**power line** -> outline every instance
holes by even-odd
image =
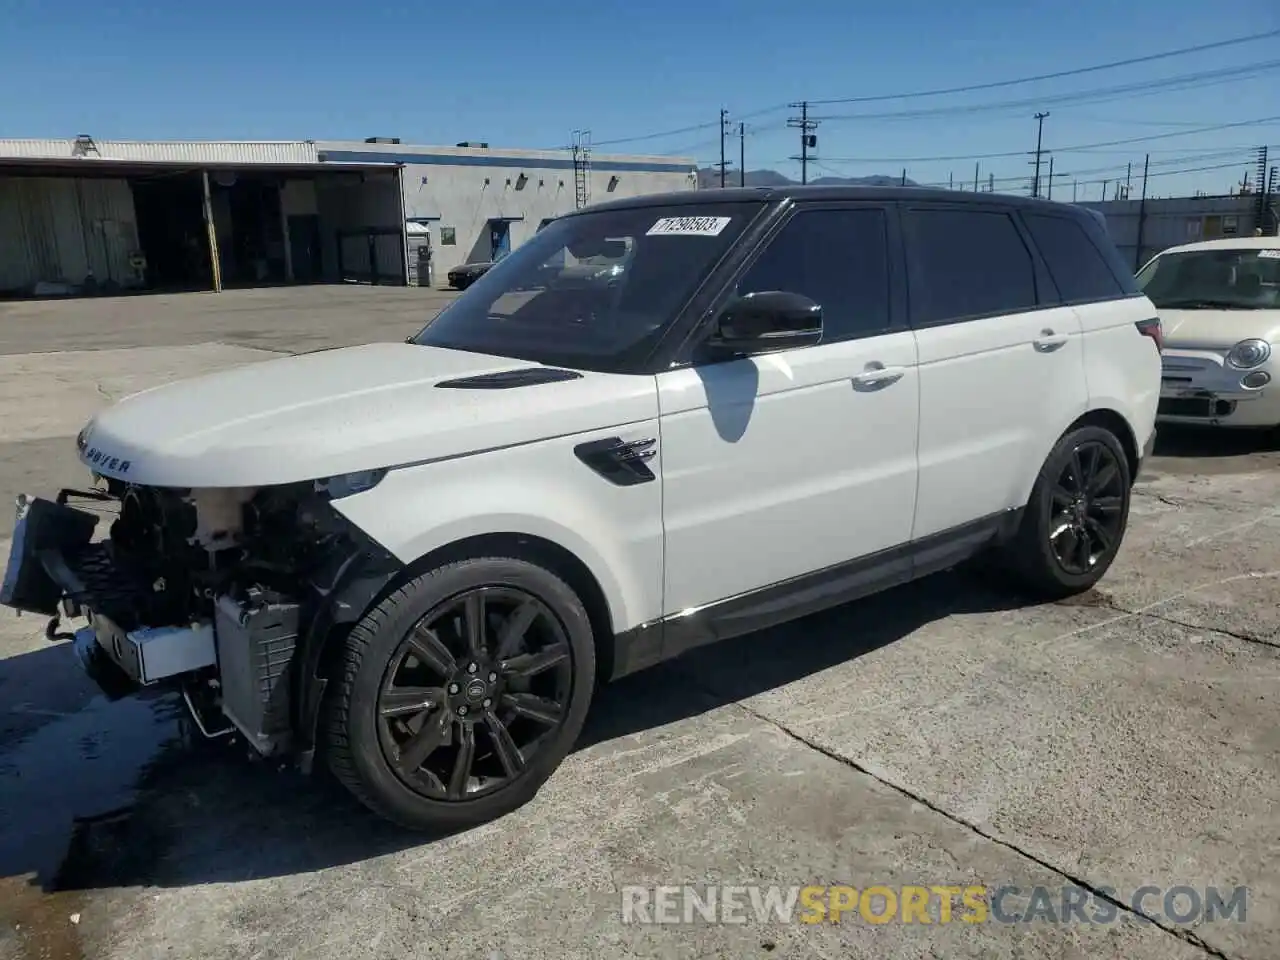
[[[1075,69],[986,83],[933,90],[863,97],[810,100],[810,104],[868,103],[912,99],[1011,87],[1168,59],[1210,50],[1219,49],[1280,36],[1280,29]],[[1238,79],[1250,73],[1280,66],[1280,61],[1144,82],[1134,85],[1039,98],[1035,100],[880,114],[858,114],[829,117],[824,119],[904,119],[934,115],[947,115],[958,110],[967,113],[1069,102],[1085,97],[1095,102],[1112,94],[1143,91],[1160,92],[1175,92],[1174,85],[1205,81],[1216,82]],[[594,141],[597,148],[657,140],[716,129],[717,122],[706,122],[639,135]],[[755,119],[787,110],[792,104],[777,104],[740,115],[741,120]]]
[[[1257,146],[1246,146],[1228,150],[1202,151],[1192,151],[1179,156],[1150,160],[1151,168],[1164,167],[1176,167],[1192,164],[1197,166],[1216,161],[1230,161],[1227,166],[1234,166],[1244,158],[1250,160],[1256,156]],[[1071,176],[1099,175],[1125,171],[1132,165],[1125,162],[1088,167],[1073,167]],[[998,182],[1013,182],[1030,183],[1033,175],[1027,174],[994,178]],[[823,164],[825,169],[837,176],[849,176],[847,172]],[[1051,151],[1045,150],[1045,155],[1052,155]],[[1058,172],[1059,177],[1064,175]]]
[[[1280,36],[1280,29],[1133,58],[1015,79],[909,93],[816,100],[808,101],[815,105],[882,102],[891,100],[912,99],[1004,88],[1048,80],[1058,79],[1167,59],[1185,55],[1234,46]]]
[[[1137,137],[1127,138],[1056,148],[1054,152],[1061,153],[1081,152],[1101,148],[1130,145],[1180,137],[1280,122],[1280,114],[1266,117]],[[971,155],[958,155],[923,157],[878,157],[864,158],[856,157],[824,158],[829,163],[905,164],[1018,158],[1028,156],[1028,151],[1008,151]]]
[[[629,137],[598,141],[593,142],[596,147],[633,143],[665,138],[715,129],[718,123],[713,121],[665,131]],[[780,113],[788,108],[788,104],[782,104],[769,107],[740,115],[742,120],[757,118],[773,113]]]
[[[1249,163],[1247,159],[1232,162],[1170,169],[1150,172],[1148,177],[1174,176],[1239,168],[1242,162]],[[993,177],[988,181],[995,184],[1021,185],[1028,183],[1031,178],[1026,175],[1021,176]],[[1101,184],[1115,182],[1116,177],[1091,179],[1075,179],[1075,183],[1080,186]],[[945,187],[948,181],[935,181],[919,184],[925,187]],[[1126,166],[1107,168],[1118,172],[1126,170]],[[1106,169],[1097,171],[1077,171],[1081,173],[1106,172]],[[1066,174],[1059,173],[1060,178]]]
[[[1121,95],[1149,92],[1176,92],[1196,87],[1268,72],[1280,68],[1280,60],[1269,60],[1233,67],[1089,90],[988,103],[927,108],[918,110],[826,115],[819,119],[831,121],[909,119],[921,119],[940,116],[953,116],[1077,103],[1096,102]]]

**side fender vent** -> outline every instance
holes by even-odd
[[[506,389],[579,379],[583,376],[580,372],[557,368],[536,367],[504,371],[443,381],[436,384],[437,388],[456,389]]]
[[[653,481],[657,478],[647,464],[656,454],[656,439],[651,438],[632,441],[625,441],[618,437],[611,437],[579,444],[573,450],[580,460],[607,480],[619,486],[629,486]]]

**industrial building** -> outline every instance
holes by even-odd
[[[352,142],[156,142],[99,140],[85,135],[63,140],[0,140],[0,297],[147,290],[193,290],[310,282],[437,284],[455,264],[500,258],[554,217],[599,200],[697,188],[693,159],[592,154],[585,140],[564,151],[490,149],[487,143],[463,143],[453,147],[410,146],[388,137]]]

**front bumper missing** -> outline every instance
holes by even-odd
[[[22,495],[17,499],[14,530],[10,553],[3,580],[0,584],[0,603],[20,611],[56,617],[62,597],[85,592],[85,586],[69,566],[68,559],[80,555],[88,548],[99,518],[93,514],[41,498]]]
[[[218,662],[212,624],[125,630],[94,606],[105,583],[110,588],[113,574],[107,545],[90,543],[99,517],[66,505],[64,490],[55,502],[36,497],[19,496],[12,546],[0,591],[0,602],[17,610],[52,617],[45,635],[54,641],[68,637],[57,630],[61,611],[74,615],[84,611],[90,623],[71,636],[73,650],[82,668],[109,699],[117,699],[142,687],[213,666]]]

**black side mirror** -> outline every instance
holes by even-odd
[[[764,291],[744,295],[731,302],[719,316],[716,329],[706,345],[715,352],[734,354],[771,352],[817,344],[822,336],[822,306],[802,295],[783,291]]]

